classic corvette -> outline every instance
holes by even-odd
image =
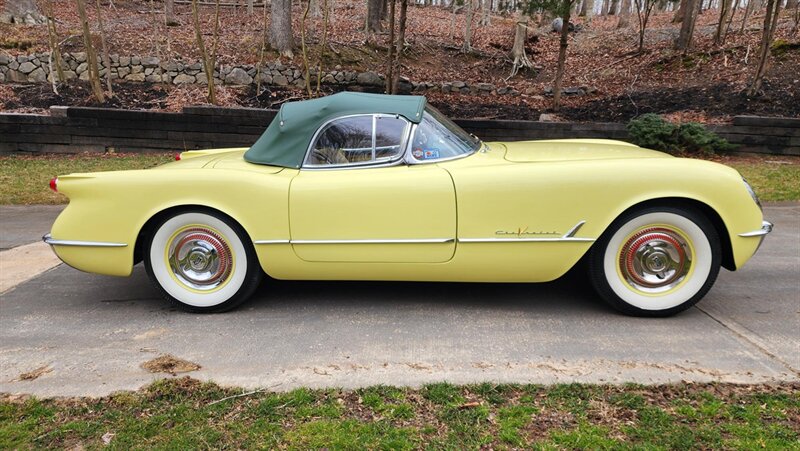
[[[665,317],[691,307],[711,289],[721,266],[731,271],[743,267],[773,227],[763,219],[759,201],[747,182],[734,169],[712,162],[679,158],[619,141],[595,139],[550,140],[521,142],[481,142],[427,104],[425,97],[342,93],[322,98],[285,104],[257,142],[251,148],[186,151],[176,161],[148,170],[72,174],[53,178],[50,186],[71,200],[44,239],[65,263],[82,271],[127,277],[136,263],[143,261],[151,281],[166,298],[188,311],[219,312],[234,308],[253,293],[265,273],[275,279],[488,282],[541,282],[554,280],[585,260],[589,279],[601,298],[625,314]]]

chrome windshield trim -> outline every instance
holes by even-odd
[[[370,239],[348,240],[291,240],[290,244],[433,244],[454,242],[455,238],[435,238],[431,239]]]
[[[70,240],[61,240],[53,239],[49,233],[43,236],[42,239],[47,245],[72,246],[95,247],[126,247],[129,246],[125,243],[103,242],[86,241]]]
[[[593,242],[597,239],[589,238],[582,238],[574,236],[586,222],[585,220],[581,220],[562,236],[560,237],[524,237],[512,238],[497,238],[493,237],[489,238],[458,238],[458,242],[473,243],[492,243],[521,242]]]
[[[762,221],[762,225],[761,229],[744,233],[739,234],[738,236],[743,237],[757,237],[764,236],[770,233],[773,229],[773,224],[767,221]]]

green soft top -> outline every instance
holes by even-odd
[[[275,118],[262,135],[244,155],[244,159],[251,163],[294,168],[300,168],[314,133],[325,123],[332,119],[346,115],[380,113],[398,114],[415,123],[420,122],[426,102],[425,96],[404,96],[344,92],[312,100],[292,102],[283,104]]]

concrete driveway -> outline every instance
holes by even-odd
[[[736,274],[723,270],[715,287],[697,307],[670,319],[644,319],[621,316],[600,303],[578,273],[549,284],[311,283],[267,281],[248,304],[233,312],[216,315],[195,315],[173,310],[158,297],[140,266],[131,278],[113,278],[82,273],[61,265],[0,294],[0,392],[57,395],[103,395],[120,389],[135,389],[157,377],[141,368],[141,363],[167,353],[202,366],[190,375],[224,384],[285,390],[300,386],[333,386],[352,387],[379,384],[412,385],[445,380],[459,383],[481,381],[536,383],[573,382],[624,382],[655,383],[682,381],[762,382],[800,379],[800,203],[766,206],[766,216],[777,226],[755,258]],[[31,219],[23,232],[35,238],[49,229],[49,222]],[[20,380],[20,374],[39,368],[43,374],[34,380]],[[2,231],[6,234],[9,210],[0,209]]]

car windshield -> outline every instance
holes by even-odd
[[[421,120],[416,129],[412,143],[412,155],[415,160],[420,162],[451,158],[472,153],[479,149],[481,145],[481,141],[465,131],[436,109],[430,106],[426,106]]]

